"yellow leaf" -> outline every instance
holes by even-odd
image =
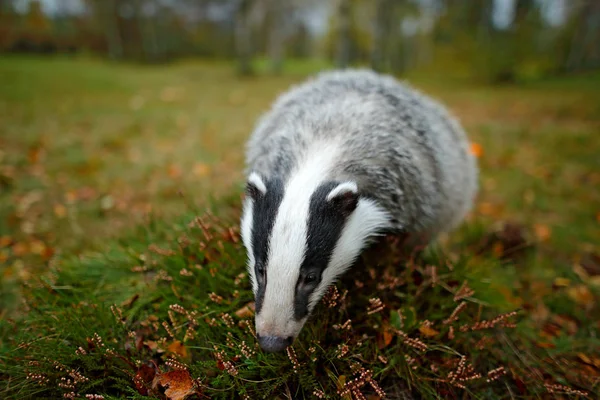
[[[586,285],[581,284],[573,287],[570,287],[567,291],[569,297],[579,304],[583,306],[589,307],[593,306],[594,296]]]
[[[41,241],[37,240],[30,242],[30,252],[34,254],[41,255],[43,254],[46,248],[45,244]]]
[[[61,204],[58,204],[54,206],[54,211],[55,215],[59,218],[63,218],[66,216],[67,212],[67,210],[65,206]]]
[[[557,287],[568,287],[570,284],[570,280],[566,278],[558,277],[554,280],[554,286]]]

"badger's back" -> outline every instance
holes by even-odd
[[[254,171],[268,178],[276,178],[285,183],[298,168],[321,168],[325,179],[350,180],[357,182],[361,194],[373,198],[392,215],[394,228],[430,235],[453,229],[470,209],[477,189],[477,165],[470,152],[466,136],[460,126],[440,104],[388,76],[380,75],[368,70],[347,70],[323,73],[283,94],[260,120],[247,144],[246,173]]]

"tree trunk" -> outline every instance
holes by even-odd
[[[238,58],[238,73],[243,76],[252,75],[254,72],[252,62],[252,56],[251,41],[248,17],[251,6],[251,0],[241,0],[239,7],[236,14],[235,29],[236,50]]]
[[[114,60],[121,59],[123,56],[123,43],[119,28],[117,0],[103,0],[100,6],[103,14],[104,29],[108,48],[109,57]]]
[[[285,35],[284,6],[282,0],[271,0],[269,5],[271,10],[272,16],[268,42],[268,52],[271,63],[270,68],[272,74],[281,74],[283,67],[283,59]]]
[[[338,39],[337,58],[336,63],[339,68],[347,68],[350,62],[351,32],[351,0],[339,0],[339,7],[338,11],[339,15],[339,26]]]
[[[386,54],[387,43],[390,31],[389,21],[391,2],[388,0],[377,0],[376,7],[376,15],[373,28],[373,45],[371,55],[371,68],[376,71],[381,72],[384,68],[384,61]]]

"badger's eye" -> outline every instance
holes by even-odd
[[[264,276],[265,272],[265,269],[263,265],[258,265],[257,267],[257,271],[260,276]]]
[[[316,282],[317,278],[316,274],[312,273],[311,273],[307,275],[304,280],[304,284],[311,284]]]

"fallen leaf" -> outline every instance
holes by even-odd
[[[586,364],[593,365],[593,363],[592,361],[586,354],[582,353],[578,353],[577,355],[580,360],[584,363]]]
[[[553,286],[556,287],[568,287],[570,284],[570,280],[566,278],[558,277],[554,279]]]
[[[550,238],[551,234],[551,228],[546,225],[542,224],[535,224],[534,227],[535,236],[537,237],[539,241],[544,242],[548,240]]]
[[[536,342],[536,346],[540,348],[545,348],[545,349],[549,348],[553,348],[557,347],[552,343],[548,342]]]
[[[196,393],[193,380],[190,374],[187,370],[175,370],[156,376],[153,383],[153,388],[156,388],[157,384],[167,388],[164,393],[169,400],[182,400],[191,395]]]
[[[147,386],[152,383],[156,375],[156,371],[153,365],[145,363],[137,371],[134,379],[134,383],[138,391],[141,395],[148,396],[148,390]]]
[[[171,178],[176,178],[180,176],[182,172],[181,173],[181,169],[176,165],[172,164],[168,167],[168,173]]]
[[[54,206],[54,211],[55,215],[59,218],[63,218],[66,216],[67,212],[67,210],[65,206],[61,204],[58,204]]]
[[[389,346],[392,341],[394,336],[388,324],[384,324],[381,329],[380,333],[377,334],[377,344],[379,349],[382,349],[388,346]]]
[[[580,305],[585,306],[589,308],[593,306],[594,296],[586,285],[581,284],[567,289],[567,293],[571,299],[572,299]]]
[[[15,256],[19,257],[24,255],[29,251],[28,247],[25,243],[21,242],[17,242],[19,243],[15,243],[12,247],[12,251]]]
[[[241,308],[235,312],[235,315],[240,318],[249,318],[253,316],[254,314],[255,307],[255,303],[253,302],[249,302]]]
[[[477,143],[473,142],[472,142],[470,147],[470,151],[476,158],[480,158],[483,154],[483,149],[481,145]]]
[[[581,258],[580,265],[585,271],[587,275],[591,277],[600,275],[600,255],[593,253],[588,253]]]
[[[33,254],[39,255],[43,255],[45,251],[46,247],[44,243],[39,240],[35,240],[30,243],[30,252]]]
[[[179,356],[182,360],[182,361],[187,362],[191,361],[190,356],[191,358],[191,356],[187,349],[185,345],[182,344],[179,340],[175,340],[167,347],[167,351],[173,354],[175,354]]]
[[[425,325],[421,325],[419,328],[419,330],[423,335],[427,337],[431,337],[435,336],[439,334],[439,332],[429,326]]]
[[[1,236],[0,239],[0,248],[4,248],[9,246],[13,241],[11,237],[9,236]]]
[[[206,164],[202,163],[196,163],[193,168],[193,173],[198,177],[204,177],[208,175],[210,171],[210,167]]]

